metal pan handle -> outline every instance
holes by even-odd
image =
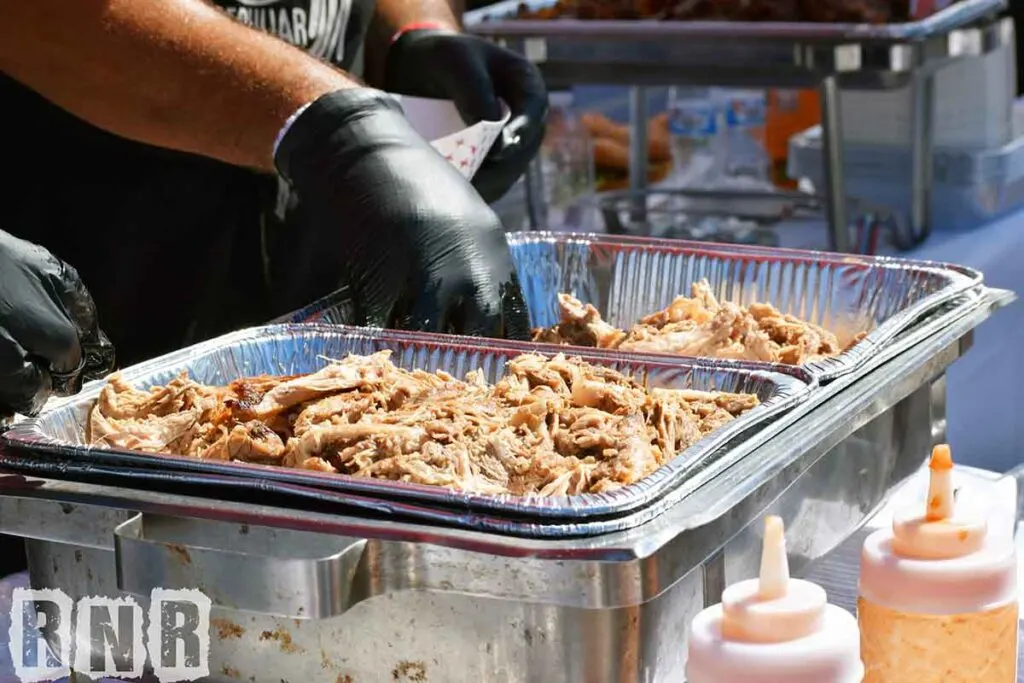
[[[1010,290],[996,288],[984,287],[983,293],[990,303],[991,310],[996,310],[1004,307],[1016,301],[1018,297],[1016,293]]]
[[[322,619],[344,614],[358,599],[352,599],[352,580],[363,555],[366,540],[224,522],[140,514],[114,528],[114,541],[118,589],[131,594],[148,597],[154,588],[177,589],[200,589],[217,607],[299,619]]]

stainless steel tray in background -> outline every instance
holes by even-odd
[[[599,194],[594,200],[603,222],[603,229],[593,230],[602,234],[689,240],[708,243],[745,244],[763,247],[779,247],[779,225],[784,222],[787,228],[794,227],[800,220],[821,222],[823,201],[808,193],[770,190],[732,191],[687,189],[650,189],[640,192],[626,190]],[[573,232],[558,228],[556,232]]]
[[[640,482],[611,493],[564,497],[500,497],[452,491],[437,487],[242,463],[224,463],[91,447],[83,442],[88,412],[103,386],[93,382],[76,397],[59,402],[38,418],[18,423],[2,437],[7,448],[94,466],[151,469],[251,478],[314,490],[338,492],[368,499],[412,502],[395,510],[405,515],[462,526],[500,528],[494,517],[514,518],[532,535],[543,533],[527,524],[625,515],[659,498],[685,480],[709,454],[777,417],[807,398],[813,378],[801,369],[732,364],[701,360],[685,361],[571,352],[593,362],[645,380],[652,386],[701,389],[757,394],[762,404],[708,436]],[[391,349],[395,364],[409,369],[444,370],[457,377],[479,368],[492,383],[502,375],[506,362],[521,353],[538,350],[536,345],[463,340],[458,338],[317,325],[282,325],[245,330],[124,370],[124,378],[143,387],[164,384],[186,369],[199,382],[221,386],[239,377],[263,374],[296,374],[316,371],[330,359]]]
[[[627,20],[583,20],[567,17],[548,20],[516,18],[518,8],[524,5],[532,11],[555,5],[554,0],[506,0],[468,13],[464,17],[464,24],[482,34],[507,36],[548,35],[563,37],[588,35],[596,37],[627,36],[639,39],[716,37],[738,41],[751,40],[790,40],[794,39],[830,42],[865,41],[888,42],[922,40],[993,16],[1007,6],[1006,0],[963,0],[920,20],[898,23],[878,24],[799,22],[687,21],[649,19]]]
[[[854,371],[926,313],[983,283],[981,273],[961,266],[894,259],[641,238],[525,232],[508,235],[508,242],[534,327],[548,327],[559,322],[558,293],[567,292],[596,307],[608,323],[627,328],[646,315],[666,307],[678,294],[689,295],[691,284],[706,277],[718,298],[740,304],[767,302],[786,312],[835,332],[843,344],[860,332],[870,330],[866,338],[839,356],[804,365],[822,383]]]
[[[675,84],[750,87],[817,87],[822,80],[842,73],[845,87],[896,88],[910,83],[916,70],[968,55],[982,54],[993,45],[1006,43],[1005,28],[997,19],[1008,0],[965,0],[922,21],[883,25],[763,22],[556,19],[552,20],[499,19],[516,11],[515,0],[465,14],[466,31],[503,43],[524,54],[541,69],[551,88],[583,84],[658,85]],[[555,0],[527,0],[531,10],[551,6]]]

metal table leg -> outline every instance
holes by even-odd
[[[542,168],[541,154],[537,154],[528,166],[524,177],[527,213],[531,230],[545,230],[549,229],[548,220],[548,213]]]
[[[631,129],[630,144],[630,189],[634,197],[633,220],[638,226],[646,225],[646,199],[644,192],[647,186],[648,153],[647,124],[649,117],[646,87],[635,86],[630,89],[630,125]]]
[[[839,252],[851,252],[849,227],[846,215],[846,207],[841,109],[837,77],[833,75],[825,79],[821,85],[822,135],[824,159],[824,178],[827,203],[827,213],[829,228],[830,249]]]
[[[917,71],[914,75],[912,86],[912,110],[911,129],[912,161],[912,194],[911,231],[910,241],[906,248],[914,246],[925,240],[930,233],[931,224],[930,215],[933,166],[934,90],[934,77],[929,71]]]

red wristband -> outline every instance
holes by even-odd
[[[451,27],[441,22],[433,21],[416,21],[404,25],[395,32],[390,41],[390,44],[394,44],[401,36],[408,32],[418,30],[441,30],[450,31]]]

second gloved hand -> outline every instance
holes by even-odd
[[[37,412],[51,393],[66,395],[78,391],[83,380],[97,377],[109,371],[114,363],[113,348],[98,327],[95,305],[76,271],[43,248],[0,231],[0,418],[15,412],[31,416]]]
[[[293,185],[307,218],[301,234],[288,235],[290,268],[297,273],[292,280],[299,290],[285,294],[290,306],[304,305],[345,285],[351,292],[358,324],[495,337],[526,338],[530,330],[500,220],[455,168],[414,131],[393,99],[373,89],[348,89],[325,95],[306,108],[295,120],[281,140],[275,155],[280,173]]]
[[[483,120],[499,120],[503,114],[500,102],[504,101],[510,109],[510,119],[472,183],[489,204],[501,198],[523,174],[542,145],[548,111],[548,97],[542,76],[536,66],[518,54],[477,37],[439,29],[416,29],[402,33],[388,50],[385,71],[385,87],[388,91],[405,95],[453,100],[466,123],[471,125]]]

